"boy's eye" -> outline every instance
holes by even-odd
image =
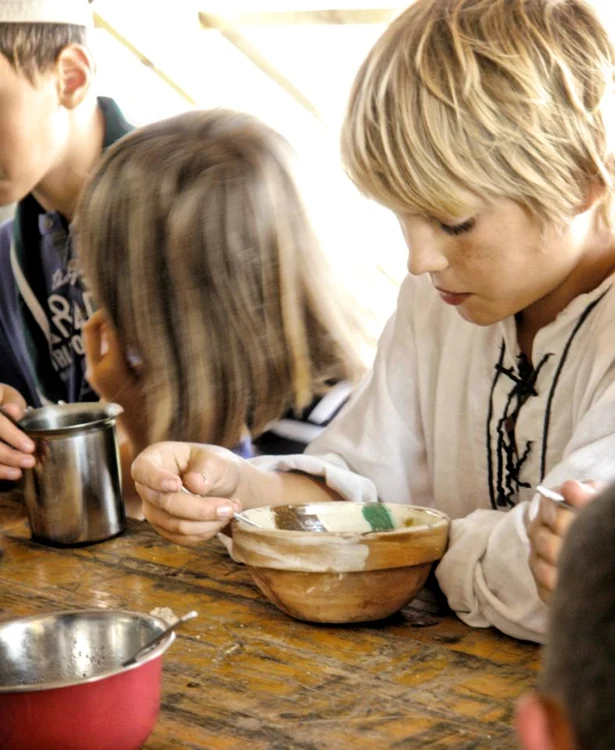
[[[458,235],[469,232],[475,225],[476,221],[474,217],[462,223],[455,225],[448,225],[441,222],[438,222],[441,229],[448,234],[453,235]]]

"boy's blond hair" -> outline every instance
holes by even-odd
[[[352,325],[339,298],[339,289],[325,273],[323,259],[291,172],[292,153],[284,138],[253,117],[224,110],[187,113],[134,131],[109,149],[82,195],[75,222],[79,255],[96,301],[106,310],[126,352],[134,349],[142,360],[141,383],[146,403],[149,441],[170,439],[197,440],[233,448],[247,425],[255,436],[292,406],[301,411],[332,380],[354,377],[361,368],[354,351]]]
[[[440,219],[463,217],[470,212],[459,195],[463,189],[486,199],[507,198],[520,203],[543,223],[561,223],[586,206],[592,186],[604,187],[600,216],[612,227],[615,122],[613,108],[613,48],[607,33],[589,4],[580,0],[416,0],[384,33],[365,60],[354,83],[342,136],[342,153],[349,175],[363,192],[400,213],[417,213]]]
[[[87,42],[87,27],[68,24],[36,23],[0,23],[0,52],[9,62],[16,71],[32,83],[36,80],[37,75],[46,73],[53,67],[63,49],[73,44],[85,46]]]

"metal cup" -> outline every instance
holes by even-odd
[[[45,406],[27,411],[19,425],[36,443],[35,466],[24,471],[24,493],[33,540],[56,546],[76,546],[102,541],[123,532],[125,517],[122,493],[119,453],[114,423],[123,410],[118,404],[82,403]]]

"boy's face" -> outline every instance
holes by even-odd
[[[539,318],[543,307],[546,317],[553,318],[551,306],[556,314],[577,294],[593,263],[605,253],[605,248],[595,246],[596,238],[593,234],[593,211],[589,210],[574,217],[564,229],[548,228],[542,231],[535,218],[514,201],[498,200],[488,204],[469,194],[463,196],[471,211],[464,217],[429,219],[415,215],[398,216],[409,251],[408,271],[415,275],[428,273],[435,290],[444,303],[454,306],[463,318],[478,325],[488,325],[525,310],[536,312]],[[571,291],[570,298],[565,298],[568,287]]]
[[[0,54],[0,207],[20,200],[37,186],[61,159],[66,137],[66,114],[60,106],[58,93],[57,78],[54,71],[39,76],[35,84],[16,72],[5,57]]]

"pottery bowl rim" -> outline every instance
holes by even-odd
[[[446,527],[450,526],[450,517],[444,512],[434,508],[410,504],[377,502],[373,503],[388,508],[398,508],[407,509],[410,515],[415,512],[433,517],[433,522],[420,524],[415,526],[402,526],[394,529],[366,531],[352,530],[327,530],[287,529],[253,526],[244,522],[240,519],[233,519],[233,528],[242,532],[263,536],[267,536],[312,537],[321,540],[328,537],[371,539],[421,535],[430,530]],[[342,503],[355,509],[360,508],[368,504],[341,500],[320,502],[292,503],[277,506],[267,505],[241,511],[243,516],[257,520],[258,515],[271,509],[279,510],[289,508],[330,508],[333,503],[338,506]]]

